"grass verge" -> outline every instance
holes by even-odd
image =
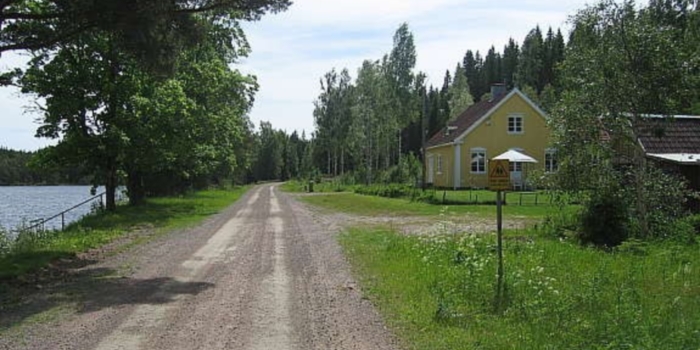
[[[65,231],[37,233],[26,232],[21,234],[6,253],[0,255],[0,280],[17,278],[41,268],[58,259],[72,257],[81,252],[102,246],[138,228],[147,228],[163,232],[196,224],[209,216],[218,212],[237,200],[248,188],[242,187],[231,190],[207,190],[184,196],[148,199],[143,205],[136,207],[125,206],[117,208],[116,212],[102,212],[85,218],[68,226]]]
[[[403,236],[384,229],[356,228],[341,235],[341,242],[365,291],[381,311],[390,325],[411,349],[692,349],[700,343],[700,275],[696,271],[700,265],[700,251],[697,246],[631,244],[612,252],[583,248],[571,243],[532,236],[507,236],[505,241],[507,308],[502,314],[494,312],[493,301],[496,267],[493,235],[432,236],[428,237]]]

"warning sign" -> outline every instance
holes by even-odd
[[[494,191],[501,190],[506,190],[510,189],[510,183],[509,160],[491,160],[489,163],[489,188]]]

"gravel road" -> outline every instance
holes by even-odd
[[[292,198],[278,190],[274,184],[256,186],[226,211],[207,220],[197,227],[168,234],[142,246],[71,271],[67,280],[50,287],[26,301],[21,310],[2,315],[6,323],[26,320],[37,314],[49,319],[6,332],[0,340],[0,349],[251,349],[396,349],[398,345],[371,304],[365,299],[351,275],[347,263],[335,238],[338,229],[331,220],[312,212]],[[48,310],[58,310],[55,317],[46,316]]]

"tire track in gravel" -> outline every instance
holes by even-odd
[[[262,289],[256,301],[256,305],[254,309],[253,324],[250,334],[255,335],[249,348],[253,350],[264,350],[269,349],[286,350],[295,348],[291,336],[292,321],[289,312],[289,278],[284,259],[285,255],[284,220],[280,217],[282,213],[279,202],[274,192],[274,187],[270,187],[270,217],[267,221],[267,225],[271,228],[273,236],[273,272],[262,281]]]
[[[195,280],[215,263],[226,261],[226,255],[235,253],[236,247],[233,243],[252,208],[260,198],[260,188],[248,199],[245,209],[240,210],[234,217],[223,225],[210,239],[187,260],[183,262],[173,276],[173,282],[165,284],[160,291],[156,291],[156,295],[175,295],[176,283],[187,283]],[[147,336],[157,330],[164,321],[169,311],[178,308],[187,295],[183,294],[176,294],[173,303],[153,305],[149,304],[140,305],[108,336],[99,343],[95,350],[139,349]]]

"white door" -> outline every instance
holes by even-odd
[[[431,156],[428,156],[427,162],[428,162],[427,183],[429,184],[433,184],[434,182],[434,158],[431,154]]]
[[[522,165],[523,163],[519,162],[510,162],[510,178],[512,187],[517,190],[523,190]]]

